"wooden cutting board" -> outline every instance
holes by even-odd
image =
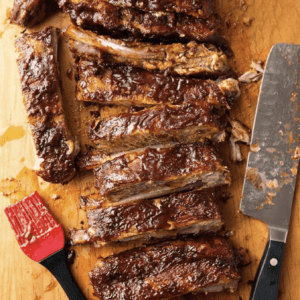
[[[44,197],[51,211],[66,230],[71,227],[81,228],[86,225],[85,213],[78,209],[78,195],[87,194],[93,189],[93,178],[89,176],[81,176],[64,186],[47,184],[37,177],[31,170],[35,161],[33,142],[26,123],[26,117],[23,105],[14,51],[14,41],[23,29],[13,25],[9,25],[6,19],[7,10],[12,7],[13,0],[0,0],[0,174],[0,272],[1,276],[0,289],[0,300],[60,300],[67,299],[63,291],[48,271],[25,256],[21,251],[5,216],[2,210],[9,204],[36,190]],[[252,60],[265,60],[272,45],[279,42],[300,43],[299,27],[300,23],[300,0],[275,1],[251,0],[218,0],[217,9],[224,21],[224,34],[229,41],[235,53],[234,63],[236,71],[240,74],[248,70]],[[241,215],[238,210],[245,167],[245,163],[230,164],[232,171],[232,186],[228,189],[233,196],[226,204],[221,204],[227,227],[235,233],[231,238],[235,246],[249,249],[252,264],[242,270],[243,278],[238,291],[234,295],[220,294],[201,296],[191,296],[187,299],[217,299],[221,300],[240,299],[249,299],[251,285],[268,237],[268,231],[265,224]],[[299,277],[300,271],[300,212],[299,208],[300,200],[298,188],[296,194],[288,239],[286,247],[279,296],[279,300],[298,300],[300,293]],[[85,112],[74,99],[74,82],[66,74],[72,61],[64,38],[61,43],[60,56],[63,89],[69,121],[75,133],[84,136]],[[92,268],[98,255],[105,256],[121,250],[121,246],[110,248],[97,249],[91,246],[76,247],[76,258],[71,270],[87,299],[95,299],[92,295],[92,289],[89,285],[88,273]],[[242,97],[232,111],[232,116],[236,117],[250,127],[252,127],[255,108],[260,82],[242,86]],[[67,15],[57,14],[29,31],[41,30],[45,25],[52,25],[62,28],[70,23]],[[242,145],[243,157],[247,156],[247,147]],[[105,115],[115,112],[106,110],[101,113]],[[85,138],[81,138],[82,144]]]

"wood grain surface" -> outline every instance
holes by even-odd
[[[81,228],[86,225],[85,213],[78,209],[78,195],[87,194],[93,189],[93,178],[89,176],[78,177],[69,184],[64,186],[47,184],[37,177],[32,170],[35,160],[33,143],[26,121],[14,51],[14,41],[24,29],[7,23],[6,16],[8,9],[12,7],[13,0],[0,0],[0,189],[1,193],[0,198],[0,300],[63,300],[67,299],[62,289],[48,271],[25,256],[20,249],[3,211],[6,206],[15,201],[36,190],[44,197],[50,210],[63,225],[66,231],[71,227]],[[239,74],[247,71],[252,60],[265,60],[272,45],[279,42],[283,42],[300,44],[300,0],[275,1],[277,0],[217,0],[217,10],[224,20],[223,32],[235,53],[232,63]],[[248,300],[253,279],[268,237],[268,231],[266,225],[256,220],[244,216],[238,213],[245,163],[230,164],[232,171],[232,184],[229,190],[233,196],[226,204],[221,204],[228,229],[233,230],[235,234],[231,239],[235,246],[249,249],[252,264],[242,270],[243,278],[238,291],[234,295],[224,294],[190,296],[186,299]],[[300,198],[298,189],[296,193],[288,239],[286,247],[278,300],[298,300],[300,296],[300,285],[298,284],[300,272]],[[72,62],[64,37],[61,43],[60,54],[62,81],[68,120],[72,126],[74,133],[81,137],[81,143],[84,143],[84,129],[86,113],[82,106],[74,100],[74,81],[65,76]],[[105,256],[121,250],[121,246],[110,248],[96,249],[91,246],[76,247],[76,258],[71,270],[87,299],[94,299],[92,289],[89,284],[88,272],[92,269],[96,259],[100,255]],[[243,86],[241,98],[232,111],[232,116],[236,117],[251,128],[259,89],[260,82]],[[68,15],[57,14],[27,32],[39,30],[46,25],[52,25],[63,28],[70,23]],[[116,112],[106,109],[100,113],[104,115]],[[243,157],[247,156],[247,147],[242,145]],[[228,155],[224,158],[229,161]]]

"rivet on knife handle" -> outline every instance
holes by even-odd
[[[257,272],[255,280],[250,299],[253,300],[258,300],[277,299],[278,290],[280,275],[281,268],[285,243],[281,242],[273,241],[269,241],[266,247],[264,254]]]

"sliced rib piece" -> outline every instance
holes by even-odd
[[[130,150],[121,152],[113,153],[107,153],[101,150],[88,146],[88,149],[84,152],[77,155],[76,160],[76,167],[79,172],[83,172],[90,171],[98,167],[105,162],[126,154],[130,154],[131,152],[142,151],[146,150],[147,148],[151,148],[155,149],[160,148],[167,148],[172,147],[179,144],[178,142],[173,142],[168,144],[159,144],[151,146],[140,148],[135,148],[134,150]],[[226,137],[226,131],[224,130],[214,137],[213,142],[224,142]]]
[[[40,22],[44,19],[46,15],[53,11],[55,1],[51,0],[14,0],[14,3],[12,11],[11,22],[19,25],[25,27],[31,27]]]
[[[191,144],[187,145],[177,145],[164,148],[149,148],[138,151],[133,151],[128,153],[106,161],[94,170],[96,178],[96,188],[98,188],[101,196],[105,197],[109,202],[126,201],[131,201],[158,197],[175,192],[186,191],[194,189],[198,190],[219,185],[230,183],[230,173],[227,167],[223,165],[216,151],[210,146],[203,144]]]
[[[16,40],[16,45],[17,59],[21,81],[24,104],[28,115],[28,119],[35,143],[38,168],[37,173],[45,180],[54,183],[65,183],[74,177],[76,172],[74,158],[78,151],[76,142],[67,127],[62,104],[62,98],[60,84],[59,71],[57,59],[57,48],[58,44],[57,40],[58,29],[48,27],[42,31],[30,34],[25,34]]]
[[[143,200],[137,202],[131,203],[120,204],[116,206],[104,207],[94,210],[87,210],[88,226],[90,227],[86,230],[71,231],[71,242],[74,244],[80,244],[93,243],[96,245],[103,246],[109,243],[117,241],[142,240],[144,243],[154,242],[161,239],[166,239],[175,238],[181,235],[194,234],[196,235],[205,232],[215,232],[221,229],[223,222],[219,207],[215,202],[215,193],[208,189],[207,191],[182,193],[174,194],[168,197],[145,201]],[[95,201],[94,196],[91,201],[86,199],[80,201],[90,202]]]
[[[182,13],[194,16],[194,17],[207,19],[213,14],[214,10],[214,0],[184,0],[186,1],[178,0],[158,0],[160,1],[154,0],[103,0],[103,1],[111,4],[116,6],[120,6],[126,8],[132,8],[148,12],[171,12]]]
[[[247,262],[247,256],[244,250],[235,250],[226,238],[213,238],[203,237],[198,239],[182,240],[162,243],[147,247],[134,249],[104,258],[99,258],[93,270],[89,274],[96,296],[101,300],[106,300],[110,299],[119,300],[126,300],[169,299],[189,293],[218,292],[227,290],[231,292],[235,292],[241,277],[238,271],[237,266]]]
[[[204,102],[187,102],[180,105],[162,105],[149,108],[137,112],[129,113],[124,113],[108,118],[98,118],[92,122],[88,132],[89,137],[100,150],[107,153],[113,153],[162,144],[168,144],[173,142],[182,143],[191,143],[203,140],[207,138],[211,138],[221,132],[222,126],[219,115],[212,111],[212,106]]]
[[[196,40],[200,42],[206,42],[215,40],[217,31],[220,25],[220,21],[213,16],[206,20],[182,14],[176,14],[168,12],[157,12],[149,13],[134,9],[118,7],[103,1],[75,0],[59,0],[58,2],[63,11],[69,13],[72,21],[75,25],[80,26],[85,29],[94,30],[103,34],[104,29],[113,34],[119,32],[128,33],[137,37],[157,38],[166,37],[182,37],[192,40]]]
[[[150,70],[167,71],[171,74],[186,75],[191,75],[195,74],[208,75],[216,77],[228,73],[229,69],[227,58],[223,52],[212,45],[197,44],[196,42],[190,42],[186,44],[153,45],[148,43],[126,42],[98,35],[90,31],[86,31],[78,27],[71,25],[66,29],[66,34],[70,39],[69,43],[71,51],[76,55],[100,62],[106,62],[126,64]]]
[[[119,65],[112,65],[98,64],[97,62],[79,58],[76,64],[77,68],[77,77],[76,94],[77,100],[95,102],[103,104],[111,104],[131,106],[132,105],[142,107],[151,106],[159,104],[170,104],[177,105],[187,101],[204,101],[217,106],[225,106],[230,107],[240,94],[238,82],[232,78],[217,82],[210,80],[206,80],[173,76],[167,76],[160,73],[155,73],[142,69],[129,66]]]

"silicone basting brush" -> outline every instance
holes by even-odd
[[[20,201],[8,207],[4,210],[15,233],[20,246],[22,250],[28,257],[46,267],[56,278],[63,288],[70,300],[86,300],[73,278],[67,267],[66,260],[66,256],[64,248],[65,240],[62,226],[56,222],[46,207],[44,202],[37,192],[34,193]]]

